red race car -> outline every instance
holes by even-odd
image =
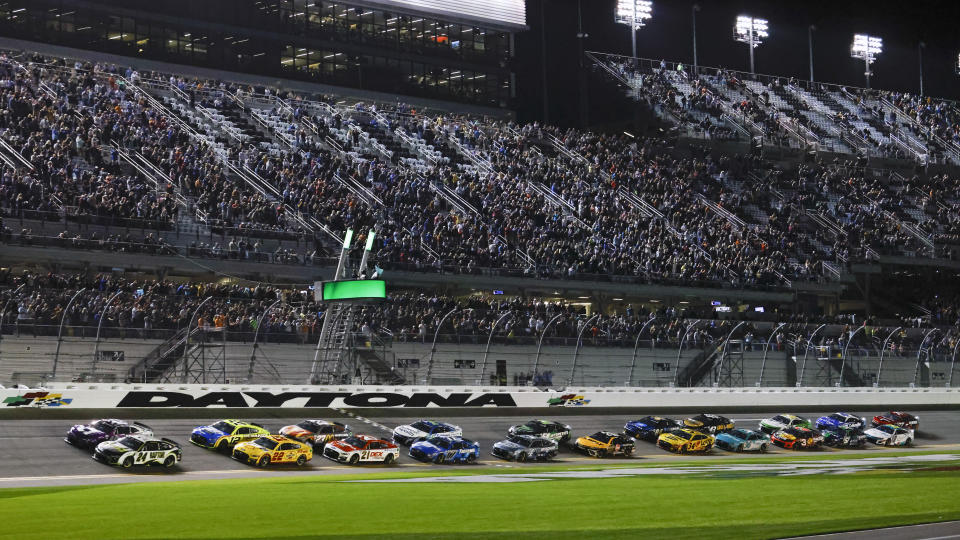
[[[907,429],[913,429],[915,432],[919,431],[919,417],[915,415],[908,413],[896,411],[890,411],[888,413],[874,416],[872,422],[873,426],[889,425],[893,425]]]
[[[812,449],[819,448],[823,442],[823,437],[819,431],[803,427],[791,427],[776,432],[771,436],[771,441],[776,445],[786,449]]]
[[[352,435],[342,439],[336,440],[327,444],[323,452],[324,456],[337,462],[355,465],[359,463],[380,463],[388,465],[393,464],[399,456],[398,446],[392,442],[366,435]]]

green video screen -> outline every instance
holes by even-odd
[[[344,280],[342,281],[335,281],[323,282],[322,287],[322,300],[326,302],[345,301],[380,301],[385,300],[386,295],[385,288],[385,282],[382,280]]]

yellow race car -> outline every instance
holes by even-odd
[[[714,437],[692,429],[677,429],[672,431],[664,433],[658,438],[657,444],[662,448],[669,451],[679,453],[702,452],[706,452],[712,449],[715,440]]]
[[[635,444],[632,438],[624,434],[619,434],[607,431],[600,431],[591,435],[577,438],[574,443],[574,447],[592,457],[602,457],[618,455],[629,456],[633,454],[635,448]]]
[[[237,420],[220,420],[212,425],[198,427],[193,430],[190,440],[193,444],[206,448],[211,448],[220,451],[225,451],[238,443],[253,440],[259,437],[269,435],[269,431],[261,425]]]
[[[253,463],[260,467],[266,467],[272,463],[294,463],[298,466],[302,466],[313,457],[313,451],[310,445],[279,435],[268,435],[249,442],[244,442],[236,445],[233,450],[232,457],[236,460],[246,463]]]

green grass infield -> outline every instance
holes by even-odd
[[[666,538],[770,538],[960,519],[960,468],[955,461],[922,464],[918,470],[879,469],[840,475],[713,477],[692,474],[502,483],[355,483],[348,480],[466,474],[463,470],[445,466],[442,471],[276,477],[62,487],[0,489],[0,538],[24,538],[35,535],[101,539],[108,536],[132,539],[201,538],[307,538],[323,536],[342,538],[570,538],[628,538],[640,534]],[[545,472],[544,467],[475,471],[468,474],[508,474],[516,472]],[[583,471],[601,467],[563,467]],[[772,462],[768,457],[750,461]]]

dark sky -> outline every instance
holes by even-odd
[[[812,24],[817,28],[814,34],[815,80],[863,87],[863,62],[849,57],[853,33],[866,33],[884,38],[884,51],[873,67],[872,87],[917,92],[919,87],[918,43],[923,40],[924,94],[960,99],[960,84],[954,68],[960,46],[960,0],[944,1],[917,0],[909,1],[789,0],[771,1],[743,0],[698,0],[702,10],[697,14],[697,44],[699,65],[749,71],[748,47],[731,39],[735,16],[745,14],[769,20],[770,36],[755,52],[756,73],[809,78],[807,27]],[[526,121],[542,119],[543,112],[541,28],[545,26],[549,119],[550,123],[573,126],[578,120],[579,87],[578,83],[577,0],[527,0],[527,19],[530,30],[517,35],[518,117]],[[637,50],[640,57],[692,63],[691,10],[694,0],[654,0],[654,18],[637,33]],[[630,55],[630,27],[613,23],[615,0],[581,0],[582,25],[589,37],[584,40],[584,49]],[[590,91],[592,108],[601,107],[596,92]]]

